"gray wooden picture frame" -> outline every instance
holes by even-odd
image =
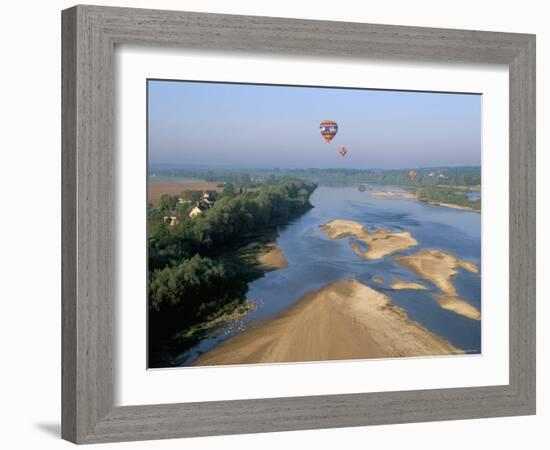
[[[62,12],[62,424],[62,438],[77,443],[87,443],[279,431],[535,414],[535,35],[242,16],[89,6],[76,6]],[[330,58],[386,58],[424,61],[505,64],[509,69],[509,155],[510,179],[509,384],[497,386],[244,400],[114,407],[113,398],[113,353],[114,273],[113,250],[114,216],[113,61],[114,45],[127,43],[199,49],[320,56]]]

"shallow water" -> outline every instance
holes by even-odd
[[[314,207],[304,215],[279,230],[278,244],[284,253],[288,263],[288,268],[269,272],[263,277],[250,283],[248,297],[258,305],[257,309],[240,322],[218,329],[215,336],[204,339],[193,348],[177,356],[177,365],[189,365],[202,353],[208,351],[227,338],[276,315],[294,303],[304,294],[338,280],[355,279],[382,292],[391,298],[392,302],[404,308],[409,317],[468,353],[481,353],[481,323],[441,308],[431,295],[440,292],[433,284],[417,278],[415,273],[393,262],[393,256],[415,253],[426,248],[439,249],[477,264],[481,270],[481,248],[480,244],[481,226],[479,213],[428,205],[414,199],[388,198],[372,196],[371,191],[360,192],[354,187],[318,187],[310,198]],[[331,240],[318,228],[324,223],[335,218],[358,221],[371,231],[379,227],[394,231],[407,230],[417,239],[419,245],[402,252],[395,253],[379,260],[366,260],[354,254],[349,245],[350,238]],[[481,309],[481,275],[461,270],[453,280],[461,298]],[[428,286],[428,290],[393,290],[388,287],[392,277],[423,283]],[[383,283],[373,282],[373,276],[383,278]]]

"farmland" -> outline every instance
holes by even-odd
[[[201,181],[180,179],[175,178],[174,181],[168,181],[165,179],[157,181],[153,179],[149,178],[148,187],[148,202],[154,204],[158,202],[163,194],[174,196],[181,195],[182,192],[187,190],[192,191],[210,191],[223,192],[223,185],[218,182]]]

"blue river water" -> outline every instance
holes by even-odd
[[[287,259],[288,268],[269,272],[249,285],[248,298],[257,304],[257,308],[240,321],[223,327],[176,358],[177,365],[189,365],[201,354],[213,348],[224,340],[278,314],[293,304],[304,294],[338,280],[355,279],[389,296],[392,302],[404,308],[409,317],[468,353],[481,353],[481,321],[473,320],[441,308],[432,296],[440,291],[437,287],[424,280],[419,280],[414,272],[393,262],[393,256],[410,254],[429,248],[438,249],[477,264],[480,272],[475,274],[460,269],[453,281],[461,298],[481,310],[481,215],[474,212],[429,205],[414,199],[377,197],[372,195],[372,190],[361,192],[355,187],[321,187],[316,188],[310,199],[314,207],[302,216],[280,229],[277,243]],[[320,225],[334,219],[345,219],[360,222],[371,232],[380,227],[393,231],[409,231],[418,242],[418,246],[375,260],[365,260],[351,250],[349,238],[333,240],[320,230]],[[393,290],[388,286],[393,277],[420,282],[428,286],[428,290]],[[383,283],[373,282],[374,277],[383,278]]]

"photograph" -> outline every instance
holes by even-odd
[[[149,369],[184,367],[317,362],[392,358],[478,356],[482,354],[481,326],[482,316],[481,150],[482,132],[482,94],[467,92],[437,92],[371,89],[367,87],[305,86],[185,80],[147,79],[147,133],[147,355]]]
[[[99,4],[33,1],[3,3],[3,123],[2,319],[2,449],[68,450],[71,444],[96,450],[329,450],[366,447],[413,450],[539,450],[549,441],[550,407],[550,307],[540,307],[550,295],[550,248],[549,168],[550,112],[550,30],[544,2],[460,2],[450,7],[434,0],[379,2],[218,1],[103,1]]]

